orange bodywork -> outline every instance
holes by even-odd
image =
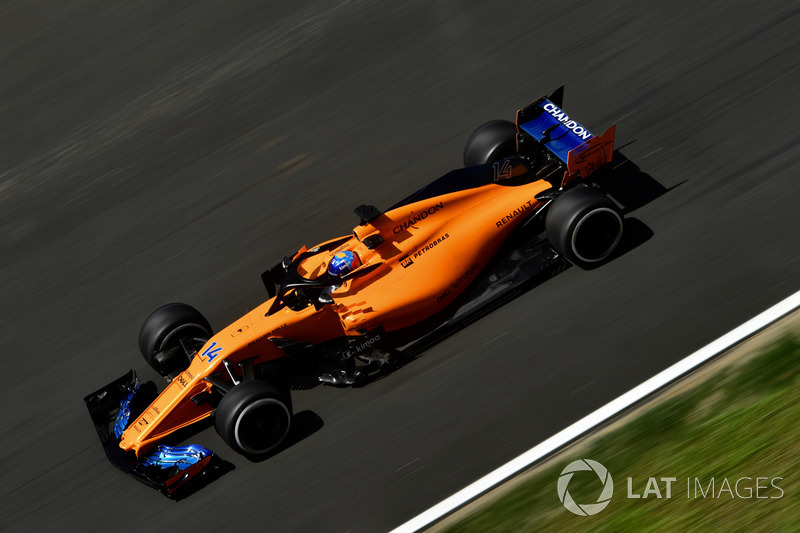
[[[131,422],[121,437],[120,447],[141,456],[166,435],[209,416],[213,410],[207,403],[193,402],[191,398],[210,391],[212,385],[203,378],[225,371],[223,360],[233,364],[248,359],[255,365],[287,355],[270,340],[276,337],[315,344],[344,336],[359,335],[379,327],[388,332],[414,325],[442,310],[467,288],[493,257],[512,231],[541,205],[535,196],[553,187],[544,179],[514,185],[500,175],[498,181],[482,186],[445,194],[399,207],[355,228],[353,236],[333,250],[321,252],[306,259],[298,268],[299,274],[312,279],[325,273],[329,261],[337,251],[348,249],[358,253],[363,267],[382,264],[364,276],[351,279],[332,291],[333,303],[316,307],[312,305],[298,311],[284,307],[269,315],[273,297],[214,335],[193,359],[188,369],[175,378],[139,418]],[[384,239],[372,250],[362,241],[375,233]]]

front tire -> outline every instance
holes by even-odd
[[[288,434],[291,425],[292,413],[289,394],[264,381],[256,380],[242,383],[233,387],[221,400],[214,414],[215,429],[224,441],[234,450],[246,456],[258,457],[271,453],[281,445]]]
[[[517,129],[514,123],[503,120],[493,120],[482,125],[473,132],[465,145],[464,158],[464,166],[466,167],[494,162],[504,158],[516,155],[516,141]]]
[[[151,367],[164,377],[175,375],[189,367],[191,354],[201,347],[212,335],[212,328],[204,316],[194,308],[186,304],[180,303],[171,303],[158,308],[144,321],[139,334],[139,348],[144,358]]]
[[[593,268],[609,258],[620,243],[623,229],[623,220],[616,205],[600,190],[589,187],[577,187],[558,196],[548,210],[545,221],[546,234],[552,247],[571,262],[583,268]]]

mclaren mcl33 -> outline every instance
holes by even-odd
[[[256,308],[215,333],[204,316],[187,304],[171,303],[156,310],[143,322],[138,345],[146,362],[169,382],[159,395],[152,383],[141,384],[133,371],[84,398],[110,461],[119,468],[171,497],[206,470],[216,456],[203,446],[171,446],[180,430],[210,417],[221,438],[235,451],[254,458],[275,452],[287,436],[293,419],[290,391],[310,382],[344,387],[365,382],[520,293],[525,283],[538,276],[555,274],[571,263],[589,269],[610,259],[621,240],[624,220],[615,202],[585,179],[612,160],[614,126],[597,137],[562,111],[563,87],[546,97],[541,97],[517,112],[516,123],[498,120],[481,125],[466,142],[464,167],[442,176],[384,211],[367,204],[354,209],[360,220],[353,232],[309,248],[303,247],[261,275],[270,298]]]

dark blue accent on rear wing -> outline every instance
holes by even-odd
[[[562,161],[567,164],[569,152],[587,142],[593,135],[584,127],[572,119],[559,107],[548,98],[543,98],[524,109],[525,115],[525,121],[519,124],[519,128],[538,141],[543,143],[545,147]]]

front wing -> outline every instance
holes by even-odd
[[[141,385],[135,372],[131,369],[128,373],[84,398],[87,407],[109,461],[120,470],[172,499],[178,499],[202,478],[209,477],[209,473],[218,472],[221,462],[212,451],[198,445],[174,446],[159,445],[153,453],[141,459],[127,453],[119,447],[120,437],[130,420],[135,420],[157,395],[155,386],[151,381]]]

